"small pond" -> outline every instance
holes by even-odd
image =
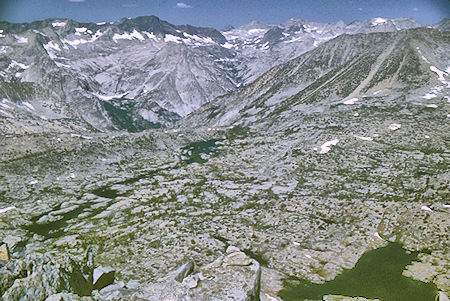
[[[377,298],[383,301],[433,301],[437,293],[437,289],[433,284],[416,281],[402,275],[402,272],[407,265],[417,258],[417,253],[408,253],[402,248],[400,244],[393,243],[386,247],[371,251],[362,256],[361,258],[353,269],[345,271],[333,280],[322,284],[315,284],[302,280],[295,285],[287,285],[285,289],[280,293],[280,297],[287,301],[302,300],[321,300],[324,295],[334,295],[359,296],[369,298]]]

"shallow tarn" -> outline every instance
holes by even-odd
[[[286,288],[280,293],[280,297],[288,301],[309,299],[310,300],[322,300],[322,296],[332,294],[336,295],[355,296],[370,298],[377,298],[383,301],[433,301],[438,292],[434,284],[416,281],[402,275],[402,272],[407,265],[417,258],[417,253],[408,253],[397,243],[393,243],[386,247],[371,251],[361,257],[361,258],[353,269],[345,271],[333,280],[322,284],[313,284],[307,281],[301,280],[295,283],[286,284]]]

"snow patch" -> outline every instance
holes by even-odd
[[[301,41],[304,39],[301,37],[296,37],[298,38],[294,38],[290,40],[286,41],[283,42],[287,44],[299,41]]]
[[[424,205],[424,206],[421,207],[421,210],[432,212],[432,211],[429,207]]]
[[[343,102],[343,103],[347,105],[351,105],[356,104],[354,103],[358,101],[358,98],[352,98],[350,99],[349,99]]]
[[[235,47],[235,45],[230,43],[226,42],[227,43],[220,45],[225,48],[230,49],[234,47]]]
[[[394,123],[388,126],[389,130],[393,131],[397,130],[401,128],[401,124],[398,124]]]
[[[27,43],[28,43],[28,38],[15,35],[13,36],[16,38],[17,42],[22,44]]]
[[[101,95],[97,93],[94,93],[94,95],[98,97],[100,99],[105,101],[109,101],[113,99],[119,99],[127,95],[128,93],[129,92],[124,92],[126,93],[115,95],[111,95],[109,96],[105,95]]]
[[[100,23],[96,23],[96,25],[104,25],[107,23],[105,22],[98,22]]]
[[[339,140],[340,139],[333,139],[335,140],[328,141],[321,145],[319,153],[322,154],[324,154],[330,151],[331,150],[331,146],[334,146],[338,144]]]
[[[449,87],[450,89],[450,81],[447,81],[444,76],[445,75],[447,75],[447,73],[441,70],[434,66],[430,66],[430,70],[438,74],[438,80]]]
[[[424,96],[422,97],[426,99],[431,99],[437,97],[437,95],[431,93],[428,93]]]
[[[378,232],[375,232],[374,235],[375,237],[381,239],[382,241],[382,239]]]
[[[55,61],[55,63],[58,67],[69,68],[73,68],[71,66],[66,64],[60,63]]]
[[[429,104],[427,105],[426,106],[426,107],[431,108],[438,108],[438,105],[434,104]]]
[[[355,135],[355,138],[365,141],[373,141],[373,138],[371,137],[366,137]]]
[[[14,206],[9,206],[11,207],[8,207],[0,209],[0,213],[4,213],[11,210],[16,209],[18,209]]]
[[[75,31],[81,33],[83,33],[87,31],[87,28],[83,27],[79,28],[75,28]]]
[[[14,60],[12,60],[12,61],[8,67],[8,68],[12,67],[17,66],[20,68],[25,70],[29,68],[30,66],[31,65],[26,65],[18,62]]]
[[[61,51],[61,50],[60,46],[52,41],[51,41],[47,44],[45,45],[55,50],[60,51]]]
[[[32,110],[35,110],[34,106],[27,102],[22,102],[23,105]]]

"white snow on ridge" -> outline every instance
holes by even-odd
[[[389,128],[392,132],[393,131],[397,130],[401,128],[401,124],[397,124],[396,123],[389,125],[388,129]]]
[[[321,151],[320,149],[319,154],[324,154],[330,151],[331,150],[331,146],[334,146],[338,144],[339,140],[340,139],[333,139],[335,140],[328,141],[321,145]]]
[[[150,39],[156,40],[157,39],[156,35],[152,32],[153,33],[146,32],[142,32]]]
[[[166,34],[164,38],[164,41],[167,42],[181,43],[182,43],[181,38],[173,35],[167,34]]]
[[[82,44],[91,43],[95,41],[104,34],[102,32],[98,30],[89,40],[84,39],[72,40],[63,39],[62,41],[67,44],[71,45],[73,48],[77,48],[77,46]]]
[[[427,105],[426,106],[426,107],[431,108],[438,108],[438,105],[434,104],[429,104]]]
[[[358,98],[352,98],[350,99],[349,99],[343,102],[344,104],[349,105],[353,105],[357,100],[358,102]]]
[[[75,28],[76,33],[74,34],[80,36],[82,34],[86,33],[87,29],[88,28],[83,27],[81,28]]]
[[[100,22],[96,23],[96,25],[104,25],[107,23],[105,22]]]
[[[134,29],[132,33],[114,34],[113,39],[113,40],[116,44],[118,40],[123,39],[132,40],[135,38],[139,40],[144,41],[145,40],[144,36],[135,29]]]
[[[53,25],[51,26],[56,27],[63,27],[68,23],[64,22],[55,22],[51,24]]]
[[[209,37],[203,37],[203,38],[196,35],[191,35],[187,33],[184,33],[182,34],[188,38],[189,38],[198,42],[210,44],[214,44],[216,42]],[[191,42],[187,39],[182,39],[186,42]]]
[[[371,20],[371,24],[374,26],[388,22],[387,21],[387,19],[381,18],[377,17],[379,18],[374,18]]]

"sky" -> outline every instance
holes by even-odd
[[[50,18],[68,18],[83,22],[90,22],[117,21],[123,18],[154,15],[175,25],[188,24],[196,26],[214,27],[220,29],[228,25],[239,26],[255,20],[265,23],[282,23],[291,18],[299,18],[311,21],[331,23],[340,20],[349,23],[356,20],[365,20],[375,17],[395,18],[402,17],[412,17],[423,25],[436,23],[450,16],[450,0],[321,0],[176,0],[0,0],[0,21],[6,21],[15,23],[28,22]]]

